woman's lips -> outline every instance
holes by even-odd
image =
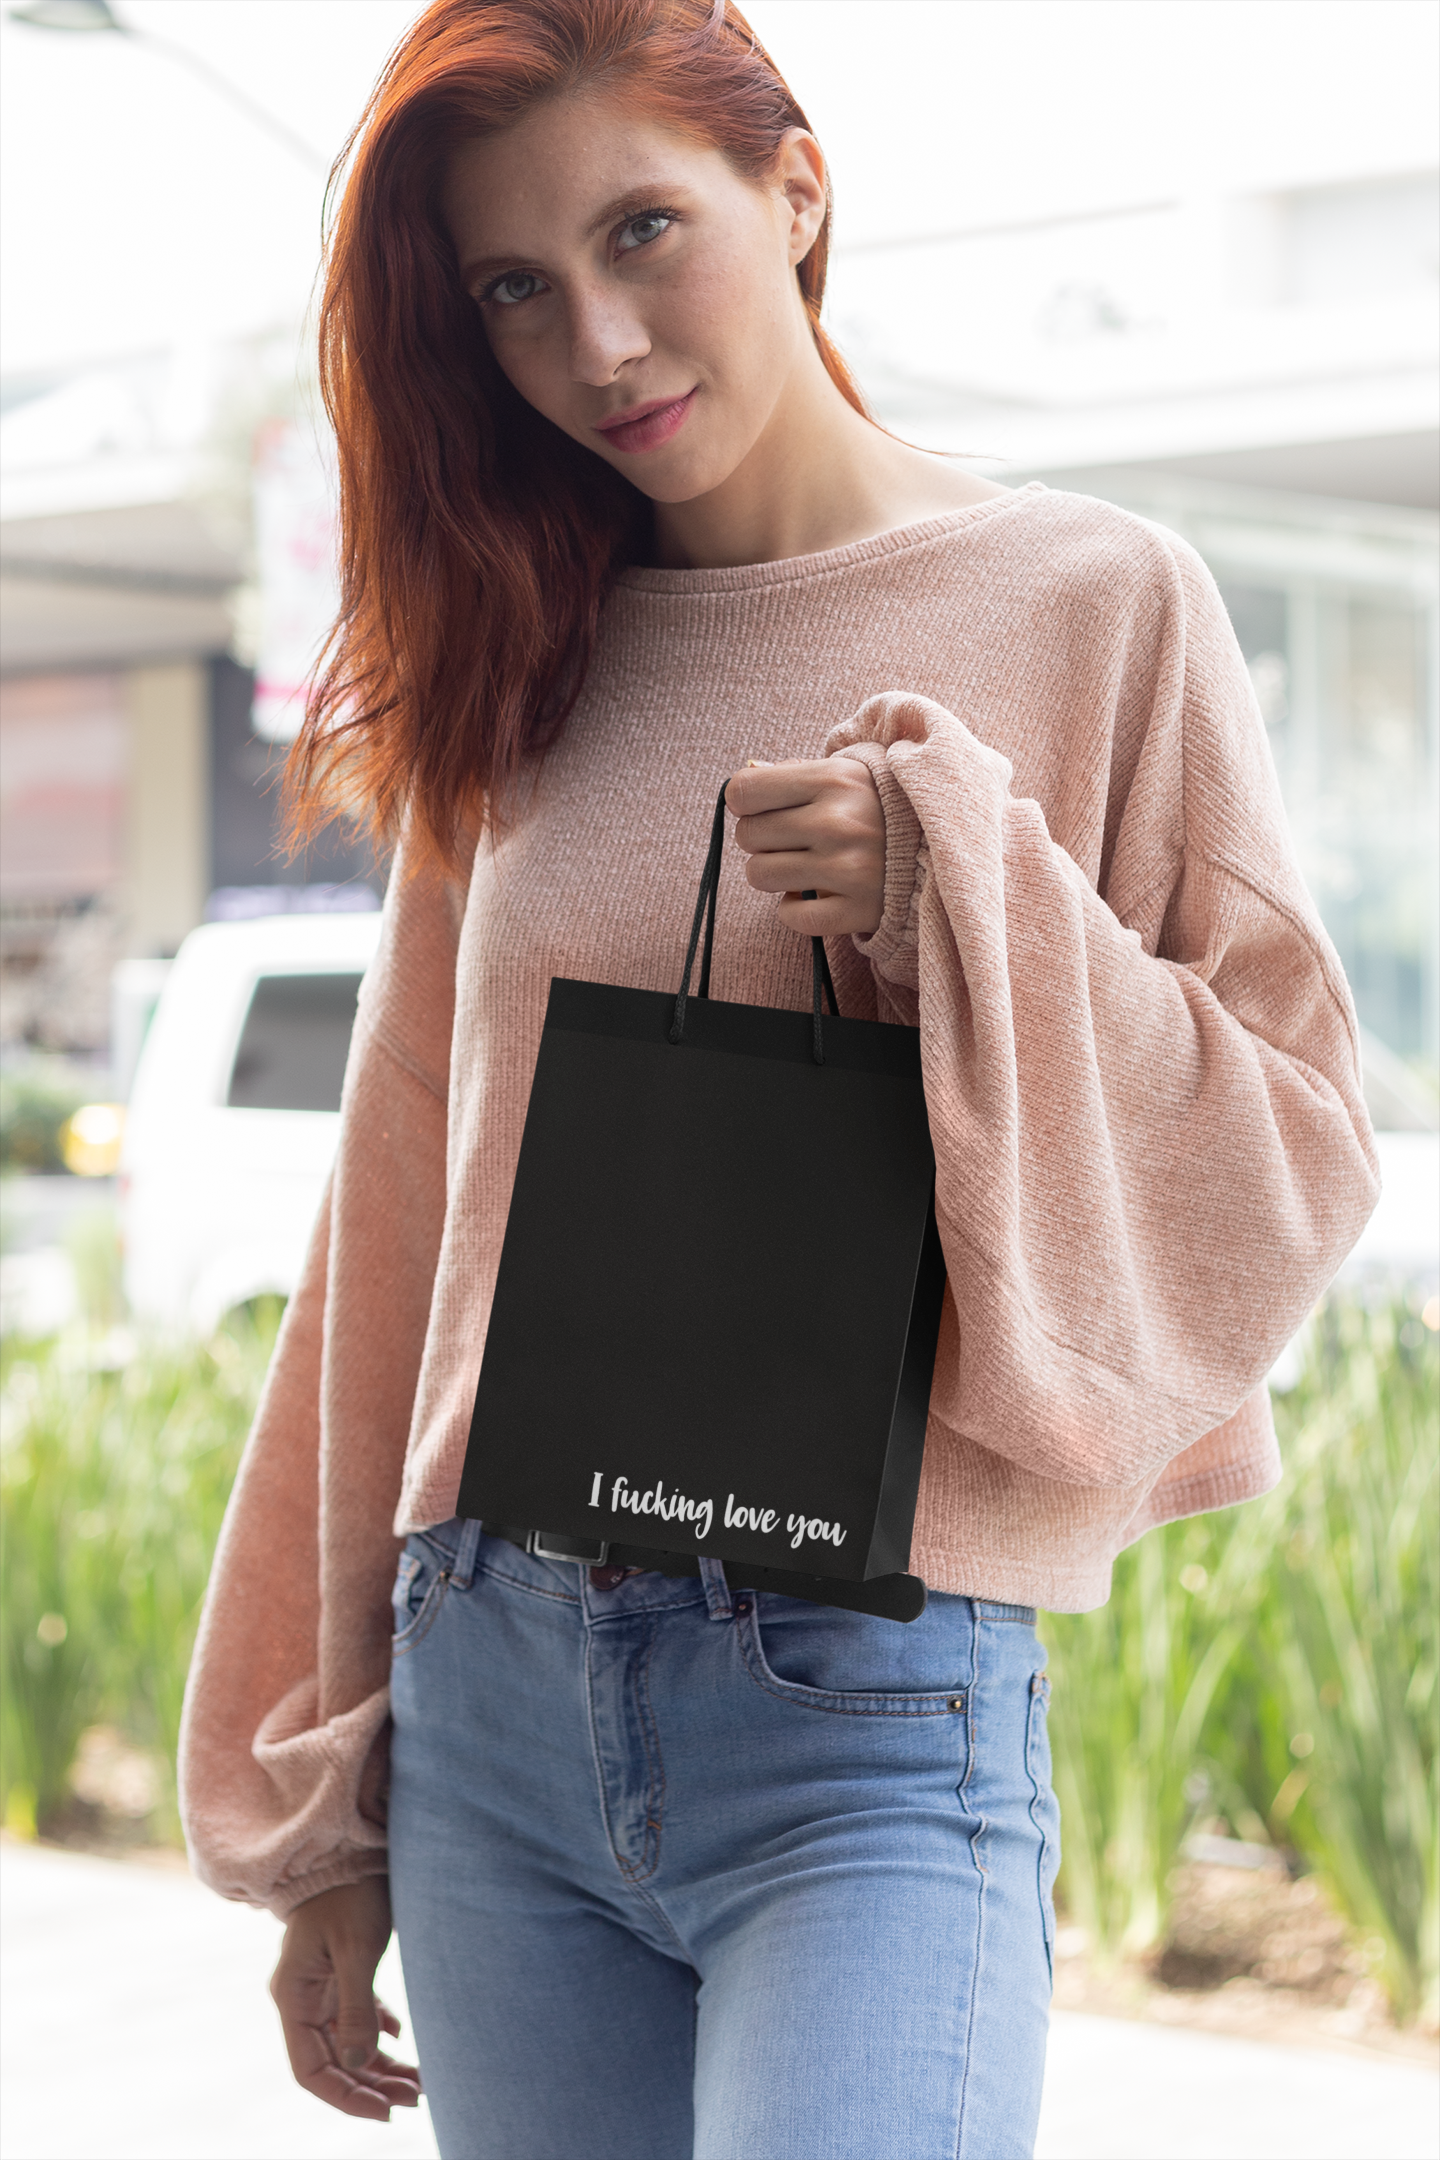
[[[609,445],[626,452],[648,451],[658,447],[672,438],[685,421],[696,392],[692,390],[680,398],[638,407],[629,415],[599,424],[598,429]]]

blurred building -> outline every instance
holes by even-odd
[[[264,631],[256,538],[276,438],[302,432],[273,414],[293,402],[293,336],[154,355],[3,385],[0,441],[0,1042],[97,1053],[110,1033],[112,972],[120,958],[169,955],[207,912],[259,912],[315,898],[316,888],[340,886],[371,905],[372,858],[338,834],[297,862],[282,849],[277,782],[299,707],[256,700],[253,661]],[[274,558],[308,550],[329,595],[329,533],[289,528],[285,503],[269,521]],[[283,568],[274,576],[271,611],[296,643]],[[309,583],[311,659],[327,609]]]
[[[1006,479],[1036,478],[1115,501],[1186,535],[1208,561],[1224,592],[1266,718],[1302,863],[1354,988],[1386,1120],[1434,1122],[1433,1106],[1395,1070],[1396,1058],[1433,1077],[1440,1057],[1437,777],[1437,571],[1440,555],[1440,174],[1384,175],[1260,195],[1214,195],[839,250],[831,293],[835,325],[888,423],[913,440],[959,454]]]
[[[1373,1106],[1390,1126],[1435,1123],[1424,1076],[1437,1066],[1437,567],[1440,497],[1440,200],[1435,173],[1402,173],[1256,196],[1157,201],[953,234],[905,236],[836,251],[830,317],[885,420],[913,441],[965,455],[983,469],[1101,494],[1184,532],[1208,559],[1225,593],[1268,725],[1305,870],[1352,979],[1369,1039]],[[9,1037],[43,1030],[62,990],[76,1016],[104,951],[170,952],[218,888],[272,888],[367,876],[366,860],[339,843],[321,860],[289,866],[277,857],[274,774],[330,600],[323,461],[275,386],[293,366],[293,340],[169,354],[8,386],[0,429],[4,791],[3,946]]]

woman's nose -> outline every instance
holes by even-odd
[[[643,324],[638,320],[628,295],[601,290],[571,297],[571,375],[576,381],[601,388],[610,383],[626,362],[647,356],[651,343]]]

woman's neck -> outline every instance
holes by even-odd
[[[1007,490],[885,434],[850,406],[827,373],[809,335],[761,437],[722,486],[687,502],[654,504],[654,565],[672,568],[714,568],[769,562],[839,547],[980,502]]]

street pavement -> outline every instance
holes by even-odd
[[[177,1867],[118,1862],[7,1841],[0,1849],[0,2045],[0,2152],[6,2160],[400,2160],[436,2154],[427,2116],[399,2110],[390,2125],[350,2120],[314,2101],[291,2083],[266,1987],[280,1932],[273,1919],[210,1896]],[[1440,2150],[1440,2078],[1418,2065],[1284,2047],[1062,2012],[1055,2019],[1037,2160],[1435,2160]],[[393,1946],[379,1979],[381,1992],[403,2018],[403,1990]],[[558,2160],[558,2156],[516,2154],[513,2160]]]

